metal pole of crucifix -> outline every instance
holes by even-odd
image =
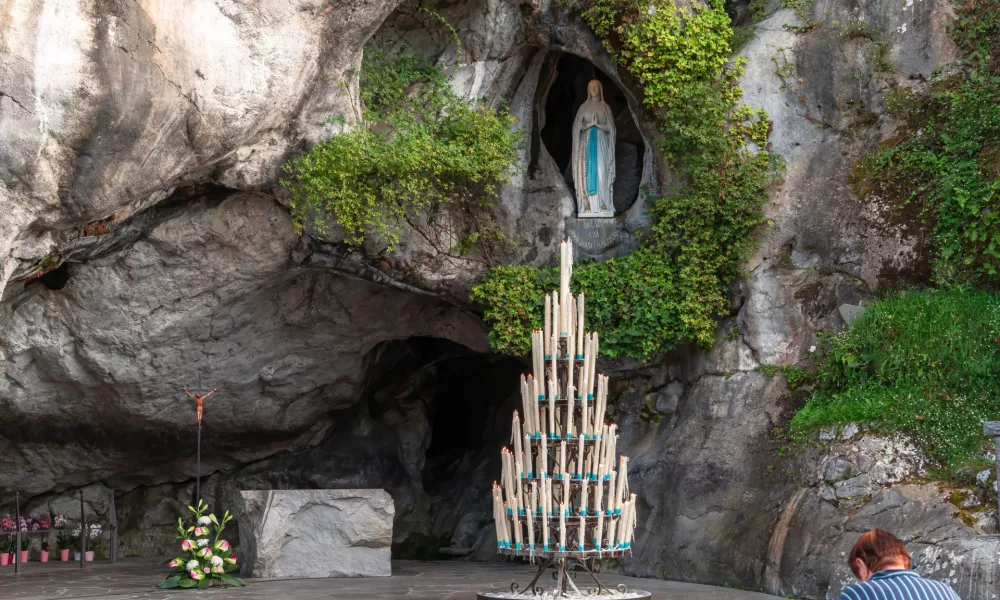
[[[995,460],[995,469],[998,483],[1000,481],[1000,421],[993,421],[991,422],[984,422],[984,434],[994,438]],[[998,494],[998,523],[1000,523],[1000,494]]]
[[[199,370],[199,386],[196,388],[184,388],[184,392],[189,396],[196,401],[197,423],[197,447],[196,470],[196,495],[195,502],[196,506],[201,500],[200,489],[200,465],[201,443],[201,436],[203,412],[203,402],[217,390],[213,389],[206,394],[206,389],[202,387],[201,380],[201,373]]]

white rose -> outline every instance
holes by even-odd
[[[204,538],[198,540],[198,545],[199,547],[203,547],[207,545],[208,544],[208,540]]]
[[[203,516],[198,519],[198,524],[201,525],[207,525],[211,524],[211,519],[207,516]]]
[[[211,564],[214,566],[218,566],[223,564],[223,559],[219,556],[216,555],[211,558]]]
[[[196,570],[199,566],[199,562],[196,560],[190,560],[186,565],[186,569],[187,571],[191,571]]]
[[[816,346],[814,345],[809,348],[809,352],[812,353],[816,351]]]

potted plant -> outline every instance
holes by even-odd
[[[12,553],[15,538],[13,537],[14,525],[10,515],[6,513],[0,521],[0,566],[5,566],[13,562],[13,557]]]
[[[56,546],[59,551],[60,559],[63,563],[69,561],[69,555],[72,543],[72,537],[64,531],[60,531],[57,537]]]
[[[79,561],[81,556],[80,551],[81,543],[81,529],[78,527],[71,532],[71,546],[73,550],[74,561]]]
[[[31,539],[29,535],[22,535],[21,539],[19,560],[22,564],[29,561],[29,550]],[[19,523],[20,531],[25,534],[29,531],[29,529],[33,524],[30,518],[21,517]]]
[[[98,523],[93,523],[89,525],[89,539],[88,546],[92,548],[94,542],[100,535],[102,531],[102,526]],[[90,562],[94,561],[94,550],[87,550],[85,553],[85,561]]]
[[[173,559],[168,565],[174,571],[156,587],[167,589],[172,588],[192,588],[205,589],[215,584],[221,585],[242,586],[247,585],[243,580],[229,574],[237,568],[237,561],[228,542],[220,537],[224,528],[233,518],[227,510],[221,519],[212,514],[206,514],[208,507],[203,501],[199,500],[198,508],[187,507],[194,515],[194,523],[186,524],[182,518],[178,518],[178,539],[181,543],[182,555]]]
[[[41,548],[39,558],[40,562],[44,563],[48,563],[49,553],[49,545],[47,541],[43,541],[41,544]]]

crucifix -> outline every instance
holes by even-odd
[[[216,391],[216,389],[208,390],[201,386],[201,374],[199,370],[199,386],[196,388],[183,388],[185,393],[190,397],[196,401],[197,423],[197,433],[196,484],[196,496],[195,501],[196,505],[201,499],[200,490],[200,464],[201,442],[201,435],[203,412],[203,402]]]

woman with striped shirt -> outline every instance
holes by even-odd
[[[879,529],[874,529],[863,534],[857,541],[848,558],[848,564],[858,581],[844,589],[838,600],[962,600],[946,583],[921,578],[916,572],[910,570],[911,558],[903,543],[890,533]]]

